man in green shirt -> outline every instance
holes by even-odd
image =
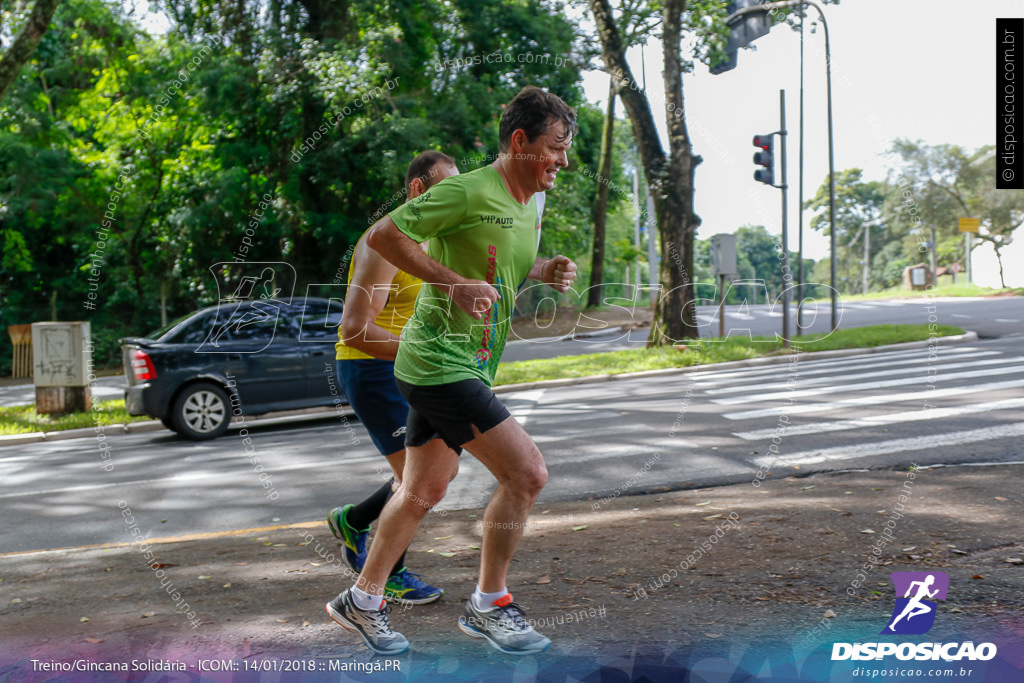
[[[522,607],[513,602],[506,583],[508,569],[533,504],[548,476],[541,451],[490,390],[509,330],[517,289],[530,276],[564,293],[576,276],[576,266],[567,256],[537,259],[541,211],[537,206],[567,163],[566,154],[576,130],[576,113],[557,96],[527,86],[504,109],[499,128],[500,157],[493,165],[449,179],[378,221],[367,236],[367,244],[400,269],[424,280],[413,318],[404,329],[395,367],[396,383],[410,405],[406,437],[406,463],[401,487],[384,509],[373,544],[357,583],[327,604],[327,611],[338,623],[360,634],[371,649],[380,654],[396,654],[408,648],[408,640],[391,629],[382,595],[388,573],[429,510],[443,498],[463,447],[484,463],[499,482],[484,515],[480,579],[458,625],[463,632],[509,654],[533,654],[551,643],[526,622]],[[427,255],[417,243],[430,239]]]

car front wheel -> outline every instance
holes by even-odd
[[[173,429],[183,437],[193,440],[206,440],[219,437],[226,432],[231,416],[228,395],[221,387],[213,383],[201,382],[189,386],[179,395],[175,403],[171,419]]]

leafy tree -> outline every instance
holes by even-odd
[[[846,292],[859,291],[860,274],[863,263],[864,230],[871,230],[870,245],[872,255],[877,253],[884,247],[885,227],[879,224],[890,189],[881,181],[864,181],[862,169],[852,168],[837,173],[835,185],[835,204],[837,256],[840,273],[840,291]],[[810,219],[810,227],[829,236],[833,227],[829,224],[829,185],[827,177],[812,198],[805,203],[805,208],[817,211]]]
[[[579,67],[588,59],[560,2],[504,0],[482,6],[470,0],[334,3],[312,0],[286,4],[276,1],[163,0],[175,29],[166,35],[148,36],[110,0],[66,0],[0,108],[0,238],[5,248],[0,264],[0,320],[8,324],[48,318],[81,318],[93,276],[101,282],[104,306],[89,313],[95,335],[104,334],[100,362],[117,362],[117,337],[140,333],[215,298],[208,268],[219,260],[290,261],[303,284],[331,282],[348,248],[401,189],[407,163],[422,149],[438,148],[454,156],[464,171],[494,160],[501,107],[525,84],[539,85],[580,106]],[[595,183],[568,172],[547,203],[543,249],[586,253]],[[581,132],[573,149],[573,165],[596,167],[602,118],[598,110],[580,105]],[[104,216],[116,188],[118,193],[112,219]],[[93,257],[98,240],[103,242],[102,264]],[[262,214],[250,239],[255,210]]]
[[[981,223],[981,229],[977,236],[993,245],[999,263],[1001,280],[1003,276],[1001,250],[1012,241],[1014,232],[1024,221],[1024,190],[995,190],[995,149],[989,146],[972,153],[960,146],[945,144],[931,146],[923,142],[899,139],[893,143],[892,151],[902,162],[899,175],[893,173],[901,191],[890,198],[889,207],[912,236],[917,234],[916,243],[923,242],[923,231],[927,230],[936,246],[932,251],[934,266],[940,260],[946,263],[966,257],[961,251],[962,237],[958,230],[958,218],[975,216]]]
[[[1016,230],[1024,221],[1024,190],[1001,190],[995,188],[996,168],[995,147],[989,146],[981,149],[973,155],[961,175],[968,190],[963,197],[957,195],[970,217],[979,218],[981,228],[977,236],[982,240],[991,244],[996,255],[999,266],[1001,286],[1006,287],[1001,251],[1012,242]]]
[[[658,135],[649,101],[640,88],[626,60],[627,38],[615,16],[610,0],[589,0],[588,4],[595,21],[603,59],[631,121],[635,140],[640,151],[649,193],[653,196],[658,229],[661,240],[661,283],[665,291],[660,301],[648,344],[657,345],[698,336],[692,282],[694,271],[694,237],[700,221],[693,208],[694,174],[702,158],[694,153],[684,117],[682,75],[692,70],[695,60],[711,64],[722,59],[729,31],[724,22],[729,12],[725,0],[667,0],[651,5],[660,11],[661,21],[657,27],[662,41],[669,149],[665,150]],[[685,58],[681,51],[684,33],[693,38],[693,59]],[[774,13],[773,21],[786,21],[786,15]],[[653,31],[653,23],[644,30]]]

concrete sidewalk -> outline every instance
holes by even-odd
[[[412,641],[412,651],[394,659],[401,673],[378,671],[371,680],[600,680],[611,670],[621,680],[680,681],[688,670],[692,680],[730,680],[729,672],[758,671],[774,656],[804,672],[838,641],[894,640],[877,635],[891,617],[895,596],[888,574],[894,571],[943,571],[950,577],[949,591],[930,633],[913,640],[996,642],[1000,656],[977,664],[983,676],[955,680],[1020,680],[1024,652],[1024,551],[1020,513],[1024,499],[1024,464],[915,470],[859,472],[776,479],[696,490],[658,488],[641,495],[540,505],[532,513],[510,576],[510,589],[554,645],[543,655],[521,658],[504,656],[458,632],[456,622],[476,581],[481,529],[481,510],[429,514],[408,556],[408,567],[447,592],[438,604],[393,610],[392,625]],[[369,665],[376,661],[357,638],[328,619],[323,604],[350,583],[338,545],[323,521],[184,538],[158,539],[146,529],[152,560],[141,544],[131,545],[129,514],[111,500],[108,524],[124,527],[126,544],[0,556],[0,613],[4,626],[0,680],[49,681],[54,674],[33,670],[30,660],[123,662],[135,659],[181,663],[187,671],[172,680],[350,680],[326,667]],[[202,674],[198,659],[233,661],[235,675]],[[290,660],[312,662],[322,673],[268,673]],[[816,680],[846,680],[855,662],[825,662],[832,668]]]

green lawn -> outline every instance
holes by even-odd
[[[606,374],[618,374],[659,369],[685,367],[791,353],[782,347],[781,342],[768,338],[751,339],[736,337],[719,342],[705,340],[699,344],[689,344],[684,351],[673,347],[645,348],[614,352],[505,363],[500,366],[495,385]],[[904,342],[927,340],[930,334],[929,325],[877,325],[837,331],[827,337],[806,343],[794,343],[793,347],[805,352],[852,348],[864,348]],[[962,334],[963,329],[952,326],[939,325],[933,330],[937,336],[950,336]]]
[[[75,413],[56,418],[36,413],[34,405],[0,407],[0,435],[11,435],[38,432],[45,432],[94,427],[98,425],[115,425],[152,419],[144,416],[130,416],[126,411],[124,401],[116,399],[107,401],[94,403],[94,408],[91,412]]]
[[[988,288],[972,284],[945,284],[934,287],[930,290],[910,290],[899,288],[895,288],[863,294],[849,295],[842,295],[842,300],[847,301],[900,298],[917,298],[933,296],[942,297],[967,297],[990,296],[1005,294],[1024,295],[1024,288],[1008,288],[1004,289]]]

